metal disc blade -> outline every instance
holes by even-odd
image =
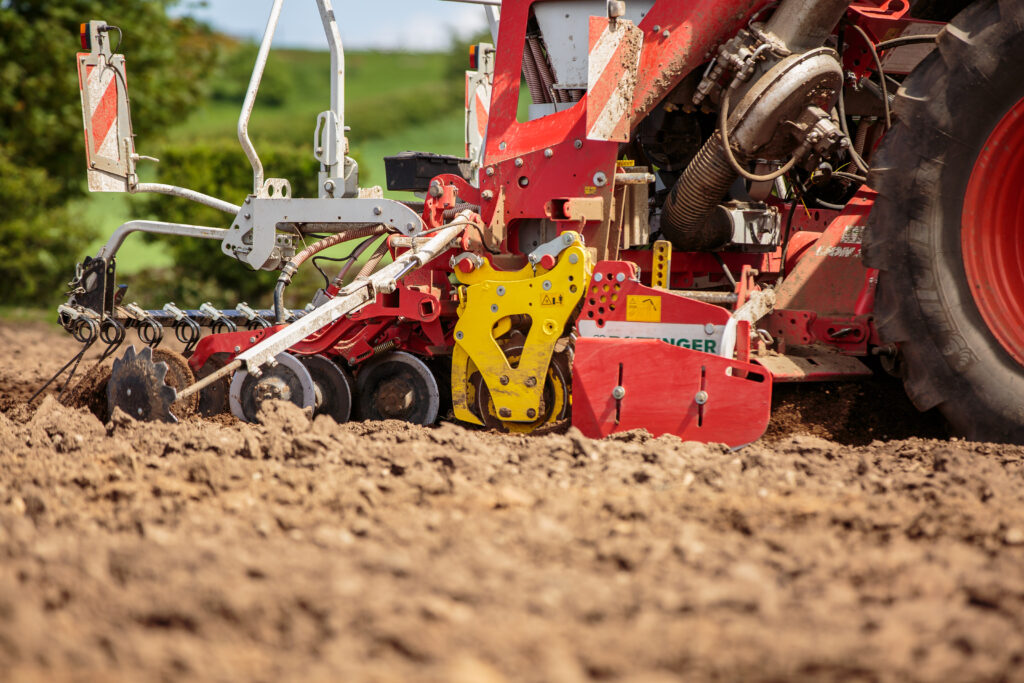
[[[268,400],[283,400],[291,402],[301,408],[313,408],[315,404],[315,387],[309,371],[291,354],[281,353],[276,357],[277,365],[273,367],[266,367],[258,378],[243,370],[237,371],[233,377],[230,389],[230,402],[232,414],[245,422],[257,422],[260,407]]]
[[[165,383],[167,368],[166,363],[153,361],[151,348],[145,347],[138,354],[133,346],[129,346],[123,357],[114,361],[107,387],[108,409],[112,415],[114,408],[119,408],[132,417],[144,421],[161,421],[173,423],[178,420],[170,411],[176,397],[176,391]]]
[[[323,414],[331,416],[338,424],[346,422],[350,419],[352,408],[352,390],[351,381],[346,372],[330,359],[322,355],[298,356],[298,359],[308,370],[313,380],[317,396],[315,414]]]

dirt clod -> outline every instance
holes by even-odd
[[[528,437],[467,430],[450,423],[427,429],[396,421],[338,424],[285,403],[267,402],[257,425],[192,417],[176,425],[141,423],[118,411],[104,421],[84,406],[63,405],[50,394],[28,407],[27,398],[75,349],[57,331],[0,324],[0,349],[20,349],[0,370],[0,631],[0,678],[7,680],[345,680],[544,681],[854,680],[877,681],[1022,680],[1024,635],[1024,448],[942,439],[883,383],[787,390],[776,398],[781,414],[766,438],[740,451],[632,431],[600,442],[584,438],[577,430]]]

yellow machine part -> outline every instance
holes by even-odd
[[[652,252],[652,288],[669,289],[670,285],[672,246],[670,242],[665,240],[658,240],[654,242]]]
[[[456,273],[463,286],[459,288],[460,301],[452,362],[452,395],[455,418],[473,424],[484,424],[471,410],[472,396],[470,377],[474,371],[479,372],[489,391],[497,415],[504,423],[535,423],[540,412],[544,386],[555,345],[588,286],[593,264],[579,234],[568,231],[560,236],[568,245],[559,252],[551,270],[529,265],[518,271],[497,271],[487,263],[470,273]],[[510,330],[512,316],[529,316],[530,325],[517,362],[514,367],[499,344],[498,338]]]

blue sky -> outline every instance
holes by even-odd
[[[346,49],[441,50],[446,49],[453,34],[469,35],[486,27],[484,11],[480,6],[436,0],[332,0]],[[262,36],[273,0],[185,0],[174,10],[175,14],[189,14],[210,23],[218,30],[235,36],[257,40]],[[326,49],[326,44],[315,0],[285,0],[274,46]]]

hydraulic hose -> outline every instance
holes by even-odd
[[[285,289],[291,282],[292,278],[302,264],[310,258],[324,250],[350,240],[365,237],[377,236],[387,231],[383,225],[378,225],[344,231],[331,235],[307,247],[297,254],[285,264],[275,286],[274,295],[274,311],[276,320],[279,324],[285,322],[283,298]]]
[[[677,181],[664,202],[661,218],[661,230],[677,249],[683,251],[699,251],[713,249],[724,244],[731,236],[727,227],[708,223],[707,218],[725,195],[738,176],[726,155],[720,131],[716,131],[705,143]]]

